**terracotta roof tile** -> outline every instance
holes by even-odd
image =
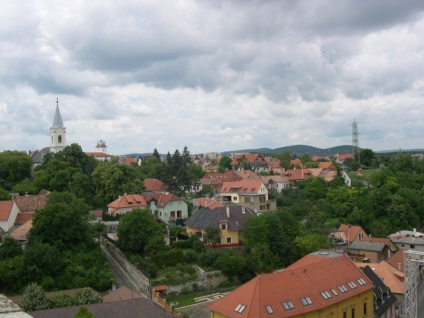
[[[0,201],[0,221],[7,221],[9,218],[10,213],[11,213],[14,201],[10,200],[6,200],[8,201]]]
[[[28,238],[29,232],[32,227],[32,220],[27,221],[27,222],[20,226],[16,229],[10,234],[10,237],[16,239],[14,240],[22,241],[26,241]]]
[[[136,292],[124,286],[123,286],[108,294],[103,297],[103,301],[104,303],[109,302],[113,302],[117,301],[133,299],[141,298],[144,296],[142,296]]]
[[[396,294],[404,294],[404,273],[398,270],[387,262],[382,260],[380,263],[354,263],[360,268],[367,266],[371,267],[374,271],[383,281],[386,286],[389,287],[392,292]]]
[[[145,199],[142,195],[138,194],[126,194],[124,195],[119,197],[119,198],[112,202],[107,205],[110,209],[111,208],[116,211],[117,209],[128,208],[140,208],[147,207],[147,203]]]
[[[21,212],[17,214],[17,219],[16,217],[15,224],[17,225],[21,225],[32,219],[34,215],[34,213],[30,212]]]
[[[148,178],[144,180],[145,191],[151,192],[160,191],[165,191],[169,188],[160,180],[158,179],[154,179]]]
[[[18,208],[19,208],[20,212],[33,212],[36,210],[42,209],[45,207],[48,195],[27,195],[25,196],[19,196],[14,198],[14,202],[15,201]]]
[[[257,194],[259,191],[262,185],[264,185],[262,181],[255,181],[241,180],[243,181],[233,182],[224,182],[220,190],[221,193],[227,193],[229,192],[234,193],[236,192],[242,194]]]
[[[208,306],[211,310],[227,317],[260,318],[270,316],[265,307],[270,306],[275,317],[291,317],[322,309],[373,289],[372,281],[344,254],[332,252],[316,252],[305,257],[291,266],[280,272],[260,275]],[[289,300],[295,308],[288,310],[284,309],[283,304]],[[242,313],[236,313],[235,310],[239,304],[246,306]],[[311,303],[307,305],[302,304],[301,299],[308,296]],[[337,289],[339,285],[344,285],[347,291],[343,293]],[[331,297],[324,299],[322,291],[327,291]],[[356,286],[354,289],[348,286],[347,282],[354,282]],[[331,293],[331,287],[338,292],[338,297]],[[365,282],[362,286],[357,280],[361,278]]]

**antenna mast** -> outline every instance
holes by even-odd
[[[359,163],[360,163],[359,136],[360,133],[358,129],[358,124],[354,118],[354,121],[352,125],[352,153],[356,155],[356,158]]]

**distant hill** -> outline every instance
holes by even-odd
[[[318,148],[312,146],[304,145],[293,145],[291,146],[282,147],[273,149],[269,148],[247,149],[241,150],[227,151],[222,153],[223,155],[227,155],[231,153],[244,153],[242,152],[251,153],[274,154],[289,152],[297,156],[301,156],[307,154],[310,156],[333,156],[337,154],[352,153],[352,145],[345,145],[328,148],[324,149]]]

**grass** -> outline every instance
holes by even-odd
[[[229,292],[235,289],[237,287],[233,287],[231,288],[221,288],[212,290],[197,291],[199,292],[192,293],[189,295],[180,295],[170,296],[166,297],[167,301],[167,303],[178,302],[178,306],[175,308],[188,306],[196,304],[195,299],[204,296],[212,295],[218,293],[224,293]]]

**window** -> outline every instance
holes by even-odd
[[[233,201],[237,201],[237,197],[233,197]]]
[[[352,308],[351,311],[351,318],[355,318],[355,308]]]
[[[363,304],[363,312],[365,316],[367,313],[367,304],[365,301]]]
[[[312,303],[311,299],[308,297],[304,297],[300,299],[303,305],[306,306],[311,305]]]
[[[361,278],[360,278],[356,280],[358,281],[358,283],[362,286],[366,284],[365,280]]]
[[[352,281],[350,282],[348,282],[348,286],[352,289],[356,289],[357,287],[357,285]]]
[[[325,292],[321,292],[322,297],[326,300],[332,297],[327,291],[323,291]]]
[[[235,312],[240,313],[244,312],[243,311],[246,307],[245,305],[241,304],[240,304],[235,308]]]
[[[334,295],[337,296],[338,296],[338,292],[334,289],[332,288],[331,290]]]
[[[274,313],[271,307],[272,306],[267,305],[266,307],[265,305],[266,311],[267,309],[268,314],[273,314]]]
[[[227,237],[226,240],[228,244],[231,244],[232,242],[232,238],[231,237]]]
[[[226,230],[226,224],[221,224],[221,230]]]
[[[60,134],[58,137],[58,143],[62,143],[62,137]]]
[[[343,293],[347,292],[348,291],[346,287],[344,285],[340,285],[339,287],[338,285],[338,289]]]
[[[286,301],[282,303],[284,309],[286,310],[290,310],[295,308],[292,302],[290,301]]]
[[[347,312],[343,312],[343,318],[347,318]]]

